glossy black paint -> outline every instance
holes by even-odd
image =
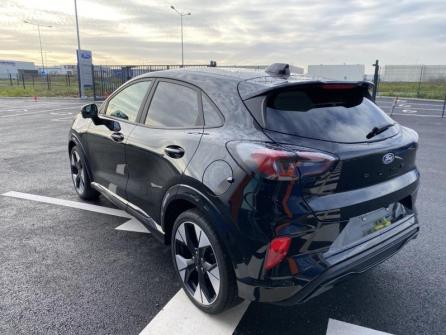
[[[184,210],[197,207],[211,219],[232,261],[238,282],[239,295],[246,299],[270,302],[294,303],[304,301],[334,284],[339,277],[361,272],[389,257],[418,233],[415,205],[419,176],[415,163],[418,135],[412,130],[399,126],[396,135],[384,140],[359,143],[337,143],[312,139],[270,131],[263,129],[247,108],[241,97],[251,98],[267,94],[268,90],[256,77],[260,76],[258,72],[227,72],[216,69],[163,71],[143,75],[124,84],[123,88],[137,81],[150,80],[152,84],[141,106],[135,123],[103,115],[108,102],[121,88],[105,101],[99,109],[98,119],[84,118],[80,113],[74,121],[69,136],[70,146],[79,145],[89,165],[89,173],[98,190],[146,224],[156,237],[169,244],[173,221]],[[326,174],[302,179],[298,182],[266,180],[257,175],[248,175],[225,147],[229,141],[244,141],[270,142],[305,147],[335,155],[337,161]],[[169,81],[192,87],[200,96],[206,94],[222,114],[222,127],[203,126],[181,129],[163,129],[147,127],[144,123],[153,93],[159,81]],[[329,252],[330,246],[351,219],[398,201],[406,205],[409,215],[357,245],[334,255]],[[283,235],[292,237],[292,244],[287,259],[268,272],[263,269],[265,254],[271,239]],[[392,164],[384,165],[380,159],[389,152],[394,153],[397,158]],[[106,124],[110,121],[119,122],[120,131],[112,131]],[[287,85],[287,80],[275,79],[282,85]],[[123,138],[113,138],[119,132]],[[304,84],[290,81],[290,85]]]

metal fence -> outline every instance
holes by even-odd
[[[112,65],[114,66],[106,65],[95,65],[93,68],[93,95],[95,99],[101,99],[105,98],[126,81],[136,76],[146,73],[157,71],[182,68],[180,65]],[[266,68],[266,66],[260,65],[226,65],[224,66],[217,66],[221,68],[244,68],[258,70],[262,70]],[[200,65],[184,65],[185,68],[205,68],[211,65],[198,64]]]
[[[0,95],[5,96],[78,96],[78,85],[77,76],[70,74],[59,75],[55,74],[39,75],[36,73],[22,73],[15,75],[10,74],[5,78],[0,79]]]
[[[446,105],[446,65],[385,65],[380,68],[377,89],[378,96],[384,97],[396,97],[400,100],[406,98],[435,99]],[[28,73],[21,73],[0,79],[0,96],[71,96],[75,97],[79,95],[79,89],[77,75],[69,73],[65,74],[56,74],[38,75],[36,71]],[[181,68],[181,65],[94,65],[92,70],[93,76],[93,85],[85,90],[87,96],[97,99],[105,98],[126,81],[140,74],[156,71]],[[266,65],[219,65],[220,68],[246,68],[260,70],[264,70]],[[186,65],[183,67],[208,67],[212,64],[196,64],[194,65]]]
[[[446,100],[446,66],[414,65],[385,65],[380,70],[378,89],[379,95],[386,96],[427,99]]]
[[[113,92],[114,90],[127,81],[132,78],[139,75],[150,72],[165,70],[180,68],[180,65],[108,65],[95,65],[93,68],[93,95],[95,99],[103,99]],[[208,65],[186,65],[183,67],[208,67]]]
[[[77,75],[69,74],[53,74],[39,75],[36,71],[31,73],[22,73],[15,75],[9,75],[9,77],[0,79],[0,96],[79,96],[79,85]],[[157,71],[182,68],[180,65],[164,64],[166,65],[96,65],[92,66],[93,80],[93,86],[85,88],[85,95],[97,99],[102,99],[106,97],[126,81],[141,74]],[[229,66],[218,66],[225,68],[245,68],[262,70],[267,66],[259,65],[237,65]],[[195,64],[193,65],[184,65],[184,67],[191,67],[200,68],[209,67],[211,64]],[[216,64],[211,65],[216,66]]]

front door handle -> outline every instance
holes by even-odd
[[[171,146],[167,146],[164,150],[167,155],[173,158],[182,158],[185,152],[183,148],[175,145],[169,145]]]
[[[122,142],[124,139],[124,135],[122,133],[118,132],[115,132],[111,134],[111,138],[116,142]]]

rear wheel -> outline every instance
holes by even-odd
[[[86,163],[76,146],[74,146],[70,153],[70,161],[71,173],[74,187],[79,197],[85,200],[89,200],[98,199],[99,193],[91,187],[91,182],[86,169],[87,168]]]
[[[227,255],[214,230],[205,216],[197,210],[190,210],[181,214],[175,222],[172,232],[172,245],[171,243],[173,262],[176,270],[184,290],[192,302],[199,308],[205,312],[213,314],[219,313],[237,304],[240,300],[237,295],[237,291],[235,277],[232,265]]]

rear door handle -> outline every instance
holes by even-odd
[[[116,142],[122,142],[124,139],[124,135],[122,133],[118,132],[115,132],[111,134],[111,138]]]
[[[169,145],[171,146],[167,146],[164,150],[167,155],[173,158],[182,158],[185,152],[183,148],[175,145]]]

